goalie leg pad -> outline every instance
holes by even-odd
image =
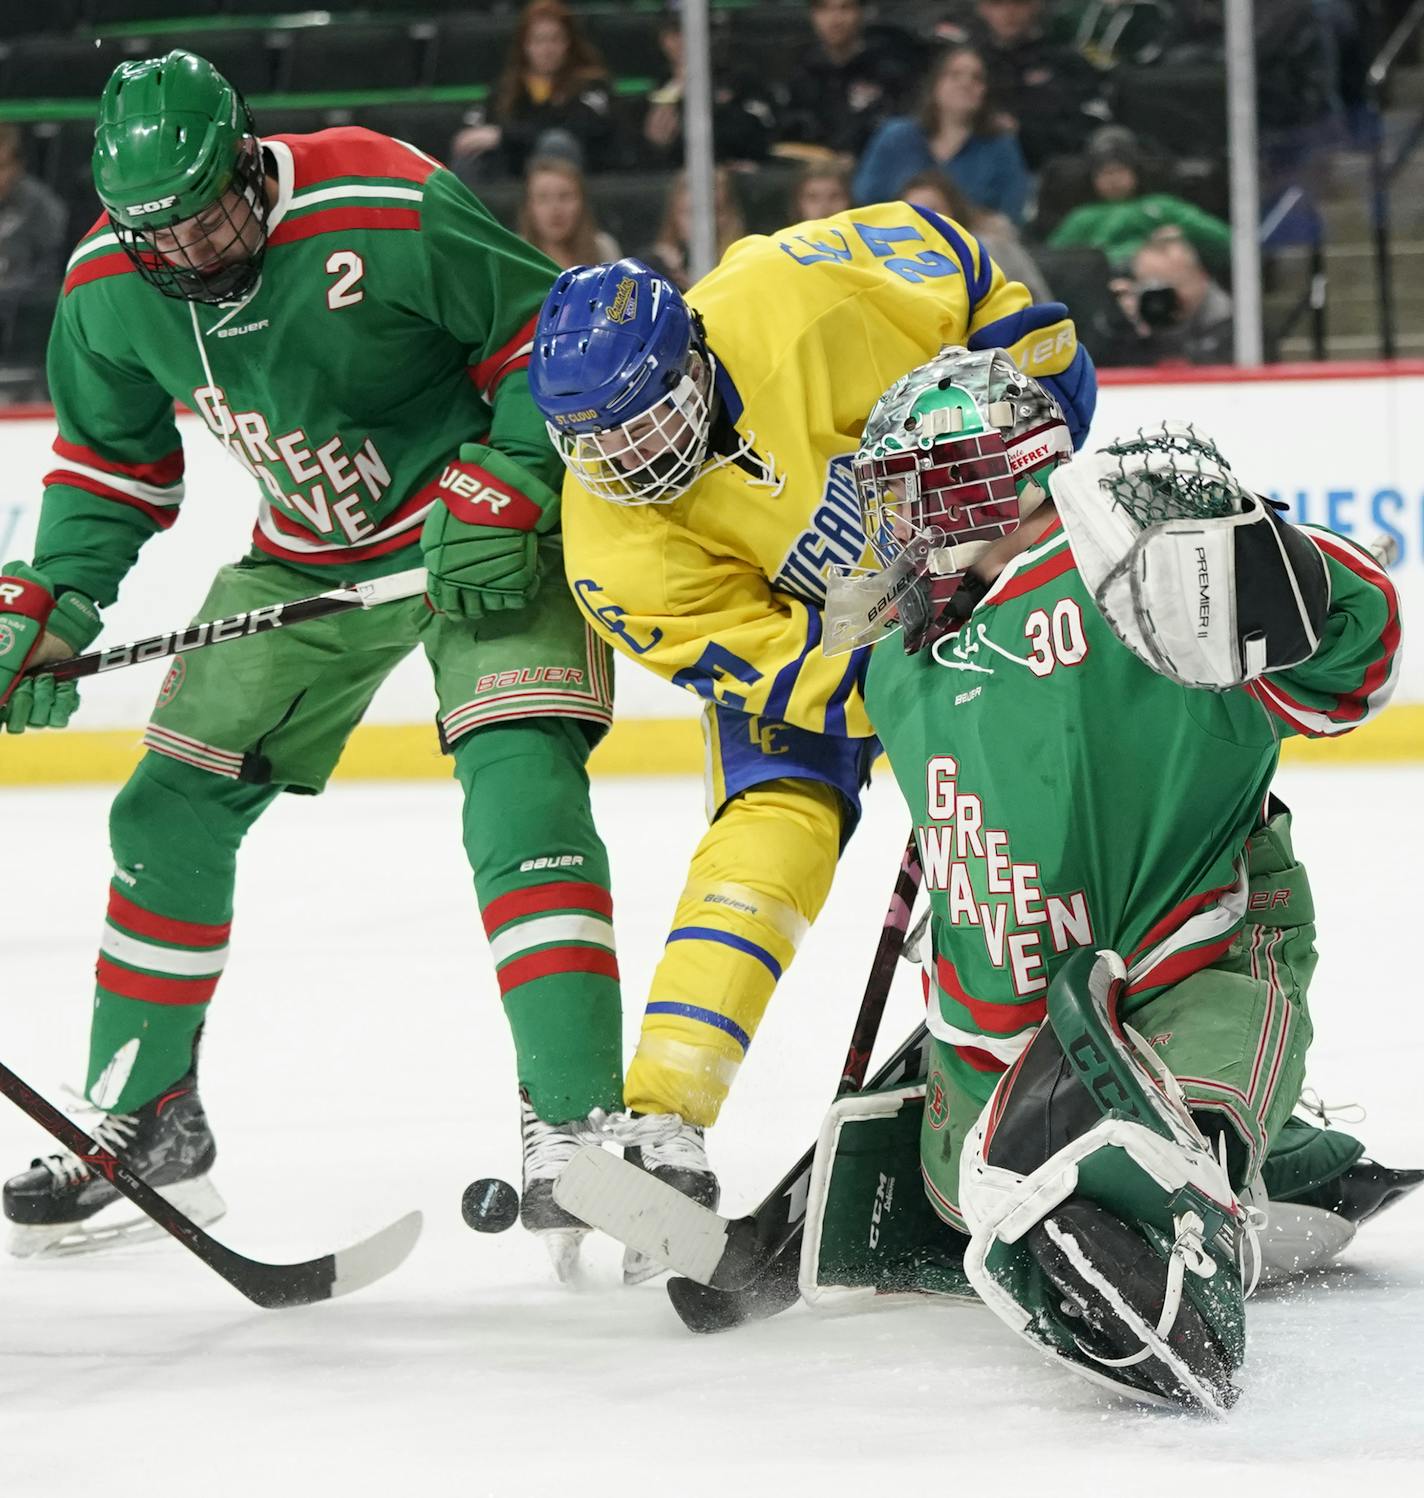
[[[927,1083],[920,1082],[851,1095],[837,1101],[829,1110],[817,1142],[810,1182],[800,1270],[802,1298],[819,1310],[841,1310],[880,1296],[919,1292],[975,1299],[962,1270],[965,1236],[944,1224],[933,1210],[920,1182],[920,1139]]]
[[[1169,1071],[1115,1018],[1127,975],[1116,953],[1084,951],[1068,959],[1048,992],[1048,1018],[1016,1067],[1000,1083],[965,1145],[959,1200],[972,1233],[965,1273],[986,1304],[1016,1331],[1078,1372],[1130,1394],[1224,1412],[1232,1400],[1229,1377],[1244,1358],[1243,1299],[1237,1240],[1244,1220],[1224,1168],[1197,1128]]]

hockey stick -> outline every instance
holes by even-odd
[[[296,1264],[273,1264],[246,1258],[214,1239],[1,1063],[0,1092],[71,1150],[83,1164],[103,1175],[117,1190],[247,1298],[264,1309],[278,1309],[306,1305],[353,1292],[380,1279],[400,1265],[412,1250],[421,1230],[421,1213],[410,1213],[375,1234],[341,1251]]]
[[[666,1291],[679,1317],[692,1331],[711,1332],[729,1329],[751,1320],[768,1318],[793,1305],[798,1298],[799,1257],[814,1149],[812,1145],[750,1217],[765,1267],[751,1283],[737,1290],[721,1290],[685,1277],[670,1278]],[[902,952],[922,874],[918,848],[913,830],[902,858],[868,977],[836,1096],[862,1089],[897,962]],[[910,1051],[923,1058],[923,1026],[876,1075],[872,1085],[888,1085],[915,1074],[903,1070]]]
[[[725,1219],[690,1201],[636,1167],[596,1148],[587,1148],[571,1160],[554,1187],[555,1200],[568,1211],[653,1258],[696,1278],[672,1280],[668,1292],[681,1318],[695,1330],[715,1330],[786,1308],[796,1299],[796,1263],[805,1211],[813,1152],[808,1152],[751,1216],[735,1220]],[[837,1096],[861,1089],[921,876],[917,847],[912,836],[902,859],[837,1089]],[[899,1078],[905,1047],[876,1080]]]
[[[62,681],[74,680],[160,659],[357,609],[417,596],[425,591],[427,570],[418,567],[365,582],[349,584],[323,594],[278,603],[90,653],[29,667],[24,676],[50,675]]]

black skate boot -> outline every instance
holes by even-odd
[[[1340,1175],[1323,1185],[1294,1199],[1298,1204],[1318,1207],[1344,1218],[1357,1227],[1396,1204],[1424,1183],[1424,1169],[1390,1169],[1366,1157],[1357,1161]]]
[[[164,1230],[141,1213],[95,1170],[71,1152],[40,1156],[29,1169],[4,1182],[3,1212],[10,1225],[9,1251],[18,1257],[53,1256],[92,1251],[117,1244],[165,1236]],[[226,1206],[209,1179],[215,1156],[215,1142],[197,1091],[195,1067],[132,1114],[103,1113],[90,1130],[94,1139],[201,1226],[222,1216]]]
[[[626,1131],[624,1158],[704,1207],[716,1211],[720,1198],[719,1183],[707,1160],[704,1130],[698,1126],[685,1123],[676,1115],[631,1115]],[[638,1284],[665,1272],[665,1267],[628,1247],[623,1260],[624,1284]]]
[[[1096,1203],[1075,1195],[1067,1199],[1025,1235],[1031,1253],[1061,1297],[1060,1311],[1072,1328],[1082,1360],[1068,1359],[1083,1371],[1099,1366],[1098,1381],[1134,1391],[1151,1401],[1224,1412],[1234,1404],[1240,1392],[1231,1380],[1238,1362],[1177,1279],[1174,1291],[1168,1266],[1145,1237]],[[1215,1272],[1226,1277],[1232,1270],[1218,1263]]]
[[[577,1277],[580,1246],[589,1229],[587,1225],[561,1208],[553,1198],[553,1185],[566,1164],[586,1144],[592,1142],[581,1120],[553,1125],[537,1117],[524,1091],[520,1091],[520,1110],[523,1169],[520,1220],[525,1229],[541,1239],[560,1281],[568,1282]]]

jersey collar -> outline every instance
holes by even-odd
[[[278,184],[277,198],[267,219],[268,233],[280,223],[289,208],[294,188],[294,159],[290,148],[285,142],[263,139],[262,144],[265,153],[270,156],[275,167]]]

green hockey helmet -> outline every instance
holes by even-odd
[[[868,418],[852,467],[867,540],[882,571],[853,582],[878,634],[898,623],[910,653],[932,643],[952,627],[950,602],[972,564],[1000,538],[1012,532],[1048,495],[1048,473],[1072,456],[1071,438],[1058,403],[1002,350],[971,351],[951,345],[898,380],[880,397]],[[839,630],[848,645],[865,641],[850,612]],[[849,592],[841,590],[841,602],[850,605]]]
[[[182,49],[160,57],[122,63],[112,74],[101,97],[92,163],[96,189],[118,239],[142,276],[164,294],[181,300],[216,303],[240,299],[256,285],[266,245],[267,206],[261,150],[250,113],[239,92],[207,60]]]

